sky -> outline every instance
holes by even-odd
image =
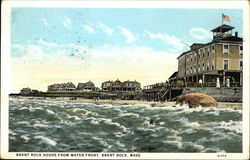
[[[234,31],[239,31],[239,36],[243,37],[242,28],[243,24],[242,15],[242,10],[238,9],[194,9],[160,8],[21,8],[11,8],[11,92],[15,93],[19,92],[21,88],[27,87],[43,91],[47,91],[47,86],[54,83],[59,83],[72,82],[76,85],[90,80],[99,88],[104,81],[118,79],[122,81],[129,80],[135,80],[140,82],[142,86],[166,81],[171,74],[176,71],[178,63],[176,58],[183,52],[189,50],[188,44],[197,43],[206,43],[212,41],[212,29],[222,24],[222,13],[230,17],[231,21],[224,23],[235,27]]]

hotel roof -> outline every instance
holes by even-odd
[[[216,40],[212,40],[212,41],[205,44],[203,44],[196,48],[192,48],[192,46],[195,44],[199,44],[197,43],[192,44],[190,50],[184,52],[176,58],[178,59],[182,56],[186,54],[196,50],[204,47],[214,43],[221,42],[226,42],[224,41],[229,42],[243,42],[243,38],[234,36],[228,36],[230,37],[226,37],[221,39]]]
[[[222,25],[217,27],[210,31],[215,32],[226,32],[230,30],[234,29],[234,27],[224,24]]]

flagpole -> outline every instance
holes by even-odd
[[[223,19],[223,12],[222,14],[222,18],[221,16],[222,20],[222,24],[220,28],[220,32],[222,35],[222,31]]]
[[[222,14],[222,26],[223,24],[223,12]]]

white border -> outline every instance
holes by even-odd
[[[248,159],[249,155],[249,85],[249,22],[249,12],[249,3],[247,0],[237,1],[223,1],[217,1],[169,1],[3,1],[2,3],[1,44],[1,51],[2,55],[1,62],[1,158],[21,158],[16,156],[15,153],[8,152],[8,95],[9,87],[8,82],[10,82],[10,69],[9,65],[10,60],[9,56],[10,50],[10,29],[10,7],[46,7],[57,8],[62,7],[69,8],[67,7],[78,8],[82,7],[85,8],[132,8],[156,8],[189,8],[190,5],[193,8],[219,8],[240,8],[244,9],[243,14],[244,23],[243,28],[244,32],[243,37],[244,41],[243,44],[244,48],[243,53],[244,61],[243,74],[244,72],[243,81],[244,85],[243,90],[243,139],[243,153],[141,153],[141,158],[132,158],[135,159],[202,159]],[[53,159],[53,157],[35,157],[39,159]],[[73,157],[73,159],[82,159],[85,157]],[[101,159],[101,157],[97,158],[86,157],[89,159]],[[21,157],[24,159],[32,159],[32,157]],[[72,159],[68,157],[59,157],[62,159]],[[226,155],[226,157],[218,157],[218,155]],[[121,159],[117,157],[113,158],[111,157],[108,159]],[[44,152],[38,152],[42,154]]]

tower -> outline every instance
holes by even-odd
[[[232,35],[232,31],[234,28],[234,27],[224,24],[222,25],[217,27],[210,31],[214,32],[213,33],[213,40],[217,40],[228,37]]]

